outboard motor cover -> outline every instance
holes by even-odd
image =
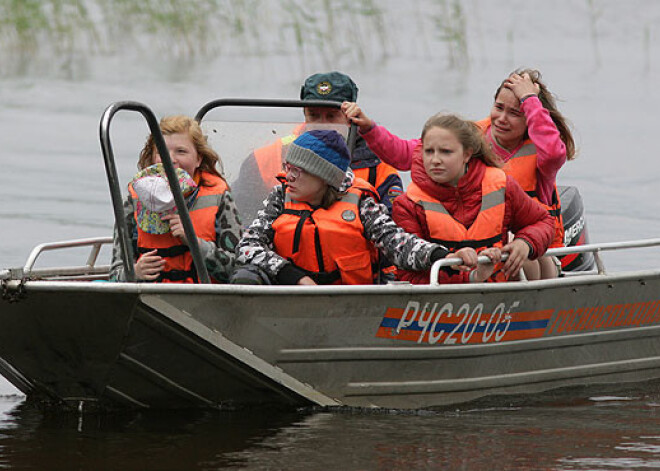
[[[561,212],[565,231],[564,240],[564,245],[567,247],[585,245],[589,243],[587,227],[583,201],[577,188],[572,186],[563,186],[558,187],[559,197],[561,204]],[[593,253],[589,253],[570,254],[558,257],[561,262],[563,271],[586,271],[595,269],[595,262]]]

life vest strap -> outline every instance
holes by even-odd
[[[318,266],[320,272],[325,272],[325,267],[324,263],[323,250],[321,243],[320,236],[317,226],[314,229],[315,251],[317,259]]]
[[[282,213],[287,214],[299,216],[299,220],[294,233],[294,237],[292,250],[292,254],[296,254],[299,250],[301,235],[305,221],[311,217],[312,212],[308,210],[302,210],[284,209]]]
[[[553,189],[552,196],[552,204],[559,207],[560,205],[559,197],[558,197],[556,185],[555,186]]]
[[[433,238],[431,241],[442,245],[451,250],[456,250],[467,247],[471,247],[475,249],[480,248],[486,247],[490,247],[494,246],[498,242],[500,242],[502,237],[501,235],[497,235],[486,239],[474,240],[450,241],[442,240]]]
[[[161,271],[157,281],[161,281],[166,280],[175,282],[188,280],[189,279],[193,279],[196,284],[197,281],[196,272],[193,268],[193,270],[179,270]]]
[[[371,185],[375,187],[376,186],[377,176],[377,170],[378,172],[377,166],[374,166],[369,168],[368,177],[368,181]]]
[[[138,247],[138,253],[143,254],[149,252],[153,250],[157,250],[157,255],[166,258],[170,258],[182,255],[190,251],[188,246],[184,245],[178,245],[173,247],[163,248],[158,248]]]

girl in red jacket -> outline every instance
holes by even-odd
[[[553,216],[555,223],[555,233],[551,247],[563,247],[563,227],[560,204],[556,189],[556,175],[565,162],[574,158],[575,144],[566,120],[559,111],[552,95],[543,82],[539,70],[527,69],[514,71],[498,86],[489,118],[478,123],[482,129],[495,154],[503,164],[504,171],[515,178],[527,193],[541,203]],[[410,170],[413,150],[419,143],[419,139],[403,140],[389,133],[384,127],[375,125],[356,104],[347,102],[342,107],[347,117],[359,126],[360,132],[372,151],[385,162],[400,170]],[[555,261],[549,257],[541,257],[538,261],[524,265],[527,279],[552,278],[559,274]]]
[[[502,281],[515,278],[526,259],[535,259],[544,254],[551,242],[554,234],[554,222],[548,212],[525,193],[517,182],[501,170],[499,161],[476,124],[453,115],[438,114],[430,118],[424,126],[419,144],[412,151],[411,173],[412,181],[406,193],[395,200],[393,208],[393,220],[406,231],[454,250],[470,247],[480,254],[488,256],[493,263],[481,266],[469,272],[440,271],[440,280],[448,283],[479,282],[487,280]],[[428,283],[429,273],[399,270],[400,279],[414,283]],[[507,260],[500,265],[500,252],[509,254]]]

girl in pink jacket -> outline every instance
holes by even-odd
[[[554,99],[541,79],[541,74],[536,70],[528,69],[517,71],[508,76],[497,89],[490,117],[478,123],[484,131],[486,138],[495,153],[504,162],[504,170],[515,177],[524,189],[541,203],[556,219],[556,230],[552,247],[563,246],[563,225],[561,221],[558,196],[556,192],[556,175],[565,162],[574,158],[575,144],[566,120],[558,110]],[[420,139],[404,140],[393,135],[382,126],[378,126],[354,103],[346,102],[343,106],[344,113],[356,124],[371,150],[385,162],[400,170],[410,170],[414,148],[420,144]],[[543,256],[538,261],[526,264],[525,271],[528,279],[549,278],[558,276],[557,261]]]

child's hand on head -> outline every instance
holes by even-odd
[[[529,96],[534,95],[538,96],[540,90],[540,86],[532,81],[528,73],[522,74],[524,75],[512,74],[506,81],[504,86],[513,92],[518,100],[522,99]]]

